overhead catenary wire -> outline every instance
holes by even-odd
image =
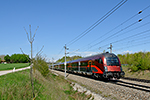
[[[122,35],[118,35],[115,37],[119,36],[127,34],[127,33],[132,31],[143,27],[149,24],[150,24],[150,22],[148,22],[144,24],[130,30],[121,34]],[[121,39],[116,41],[110,42],[114,44],[115,43],[126,40],[127,39],[122,38],[124,39]],[[106,44],[100,47],[104,47],[109,45],[111,43],[107,43],[109,44]],[[128,39],[130,38],[129,36]]]
[[[134,45],[133,46],[131,42],[135,41],[135,39],[134,40],[127,41],[126,44],[130,44],[130,46],[121,45],[121,46],[119,46],[119,48],[118,48],[118,44],[117,47],[116,46],[113,46],[116,49],[117,48],[117,50],[114,51],[118,51],[124,49],[124,48],[129,48],[129,47],[136,47],[136,46],[144,45],[150,43],[150,42],[144,42],[144,43],[142,43],[143,42],[143,40],[142,41],[136,41],[136,43],[139,43],[139,44],[136,44],[134,43]],[[150,38],[150,37],[146,36],[141,38],[141,39]],[[100,48],[102,52],[102,50],[106,50],[106,48],[103,48],[102,47]],[[98,50],[99,48],[96,48],[89,51]],[[146,40],[144,41],[148,41],[149,39]],[[136,39],[136,40],[139,40],[140,38],[139,39]],[[130,42],[130,43],[129,43]],[[109,44],[110,45],[110,44]],[[107,46],[108,46],[108,45]],[[122,46],[123,46],[123,47]]]
[[[149,39],[147,40],[145,39],[150,38],[149,35],[150,37],[149,33],[143,37],[140,36],[140,38],[133,39],[128,41],[126,41],[122,43],[121,42],[121,46],[118,44],[117,46],[119,47],[124,46],[126,46],[123,44],[130,45],[134,43],[135,45],[135,43],[139,43],[143,42],[143,38],[145,43],[145,41],[149,41]]]
[[[109,33],[113,31],[124,24],[132,19],[138,15],[141,14],[142,10],[140,11],[129,18],[117,26],[106,33],[102,36],[101,36],[95,40],[94,41],[95,41],[105,36]],[[88,44],[91,44],[93,42],[93,40],[91,43]]]
[[[130,47],[130,46],[125,46],[126,43],[127,45],[132,45],[133,47],[134,45],[132,45],[133,42],[135,45],[136,43],[140,43],[141,44],[141,42],[143,42],[143,39],[144,39],[144,41],[149,41],[149,39],[145,40],[146,38],[150,38],[150,34],[146,32],[150,32],[150,30],[145,31],[138,33],[139,34],[133,35],[133,37],[132,36],[127,37],[121,40],[121,41],[116,41],[116,42],[113,42],[114,45],[115,43],[124,41],[130,38],[134,38],[136,36],[137,37],[139,36],[140,38],[133,39],[122,43],[121,43],[121,46],[120,45],[117,45],[117,47],[116,46],[113,46],[115,49],[119,47],[120,48],[121,47],[121,49],[125,48],[125,47]],[[147,35],[144,35],[144,37],[141,37],[142,34],[147,33]],[[101,48],[103,48],[109,45],[109,44],[106,45],[101,47]],[[138,40],[140,40],[139,42]],[[143,44],[145,44],[144,42]],[[138,35],[138,36],[137,35]],[[140,36],[139,36],[140,35]],[[123,46],[123,47],[122,46]],[[117,50],[118,50],[118,49]],[[119,50],[120,50],[120,49]]]
[[[124,28],[113,34],[108,37],[107,37],[99,42],[91,46],[92,47],[93,47],[99,44],[112,37],[126,29],[127,29],[137,23],[142,21],[142,20],[150,16],[150,14],[144,17],[143,18],[143,19],[139,19],[139,20],[131,24]]]
[[[129,36],[124,38],[116,41],[112,42],[114,44],[121,41],[121,42],[126,40],[130,38],[132,38],[136,36],[141,35],[145,33],[150,32],[150,29],[145,31]],[[133,39],[135,40],[126,41],[128,42],[133,41],[138,39]],[[108,45],[102,46],[103,47],[108,46],[110,44],[106,44]],[[144,37],[139,37],[142,39]],[[146,38],[145,36],[144,38]]]
[[[118,41],[123,41],[132,37],[132,38],[138,35],[145,34],[143,33],[150,32],[150,28],[149,30],[144,31],[130,36],[124,38],[116,41],[112,43],[120,42]]]
[[[85,36],[86,34],[89,33],[91,30],[93,30],[96,26],[98,26],[100,23],[103,22],[106,18],[108,18],[111,14],[114,13],[117,9],[120,8],[127,0],[125,0],[126,1],[123,0],[117,4],[118,4],[101,18],[86,30],[84,32],[77,36],[76,38],[75,38],[68,43],[69,46],[78,41],[78,40],[81,39],[82,37]],[[123,2],[124,1],[124,2]]]
[[[146,7],[142,10],[141,10],[137,13],[132,16],[126,20],[124,21],[120,24],[109,31],[103,35],[99,37],[93,41],[88,44],[89,45],[93,43],[95,41],[105,36],[109,33],[113,31],[124,24],[138,15],[139,15],[144,11],[150,7],[150,5]],[[85,46],[84,45],[84,47],[85,47]]]
[[[62,48],[56,56],[57,58],[59,56],[62,51],[63,51],[64,47],[62,47]]]
[[[144,37],[138,36],[141,38],[138,38],[128,41],[128,43],[131,42],[144,39],[149,38],[150,38],[150,33],[146,34],[148,35],[144,35]]]
[[[88,31],[90,32],[91,30],[89,31],[89,29],[91,29],[96,24],[99,22],[99,20],[93,24],[93,25],[88,28],[87,30],[85,30],[82,34],[79,35],[71,41],[66,44],[69,44],[69,46],[71,45],[77,41],[78,41],[79,39],[82,38],[83,35],[84,35],[85,32],[88,32]],[[138,12],[138,14],[137,13],[131,17],[130,17],[132,19],[132,17],[134,18],[136,15],[141,14],[144,10],[148,9],[150,7],[150,5],[145,8],[144,9]],[[115,30],[119,25],[113,29],[114,29],[110,30],[110,32],[107,33],[110,33],[111,31]],[[143,19],[148,17],[149,15],[145,16]],[[139,20],[139,22],[142,21],[142,19]],[[116,42],[117,43],[121,41]],[[128,19],[126,21],[128,21]],[[107,46],[105,45],[105,46]],[[123,0],[122,1],[123,1]],[[130,19],[129,19],[130,20]],[[125,21],[124,21],[125,22]],[[121,25],[121,24],[120,24]],[[95,27],[94,27],[95,28]],[[86,34],[85,34],[86,35]],[[105,35],[105,34],[104,34]],[[77,39],[77,40],[76,40]],[[112,42],[113,43],[113,42]],[[114,43],[115,43],[115,42]],[[108,44],[109,45],[109,44]],[[92,46],[91,47],[92,47]]]
[[[68,44],[73,41],[77,38],[79,37],[91,28],[97,23],[104,17],[108,14],[115,8],[122,2],[123,2],[123,0],[120,2],[113,8],[102,17],[97,21],[93,24],[87,29],[79,35],[72,40],[67,43]]]
[[[63,47],[58,54],[58,55],[63,51],[64,47]]]
[[[93,47],[103,42],[108,39],[117,34],[130,27],[137,23],[138,21],[135,22],[129,25],[123,29],[122,29],[108,37],[107,37],[99,42],[91,46],[92,47]]]
[[[118,48],[117,51],[121,50],[125,48],[134,47],[143,45],[148,44],[150,43],[150,42],[139,43],[138,41],[139,44],[137,44],[129,46],[125,46],[121,48]]]

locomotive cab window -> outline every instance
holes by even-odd
[[[119,62],[117,57],[107,57],[106,60],[108,66],[119,66]]]

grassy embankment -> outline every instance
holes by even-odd
[[[122,66],[123,70],[125,73],[125,77],[129,77],[133,78],[144,79],[150,80],[150,70],[139,70],[135,72],[131,71],[130,66]]]
[[[90,97],[91,96],[87,96],[83,93],[78,93],[77,91],[73,91],[72,87],[70,86],[70,82],[64,79],[64,77],[53,75],[55,74],[49,73],[45,78],[36,70],[35,69],[34,76],[34,82],[35,90],[36,100],[84,100]],[[31,100],[32,98],[32,93],[30,77],[29,70],[26,70],[24,71],[12,73],[6,75],[0,76],[0,98],[3,100]]]
[[[29,63],[13,63],[11,64],[0,64],[0,71],[5,70],[12,70],[15,66],[15,70],[16,69],[27,67],[29,66]]]

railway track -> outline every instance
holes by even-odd
[[[114,84],[126,87],[135,89],[147,92],[150,92],[150,84],[147,84],[135,81],[134,82],[132,81],[118,80],[110,80],[112,81],[108,81]]]
[[[150,83],[150,80],[140,79],[127,77],[123,77],[122,79],[130,80],[135,81],[147,83]]]
[[[123,77],[123,78],[115,80],[112,79],[107,81],[108,80],[101,80],[97,78],[94,79],[96,80],[103,81],[114,84],[127,87],[130,88],[131,88],[143,91],[148,92],[150,92],[150,86],[149,82],[150,84],[150,80],[139,79],[126,77]],[[68,73],[81,76],[83,77],[92,78],[93,79],[91,76],[77,73],[66,72]],[[65,71],[59,70],[57,70],[63,72]],[[148,83],[149,85],[147,85]]]
[[[111,96],[107,98],[111,99],[115,98],[114,97],[119,100],[125,100],[129,99],[134,100],[132,99],[139,100],[150,100],[150,84],[148,83],[141,82],[130,80],[124,79],[114,80],[104,81],[97,78],[96,79],[92,79],[89,75],[85,75],[79,74],[77,76],[77,73],[67,73],[67,79],[70,79],[76,81],[78,84],[78,82],[86,86],[91,89],[95,92],[100,91],[100,96],[101,94],[104,98],[107,95]],[[56,72],[64,76],[64,72],[62,71],[54,70],[54,72]]]

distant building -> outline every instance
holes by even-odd
[[[0,63],[4,63],[5,61],[4,57],[6,56],[4,55],[0,55],[1,61]]]

